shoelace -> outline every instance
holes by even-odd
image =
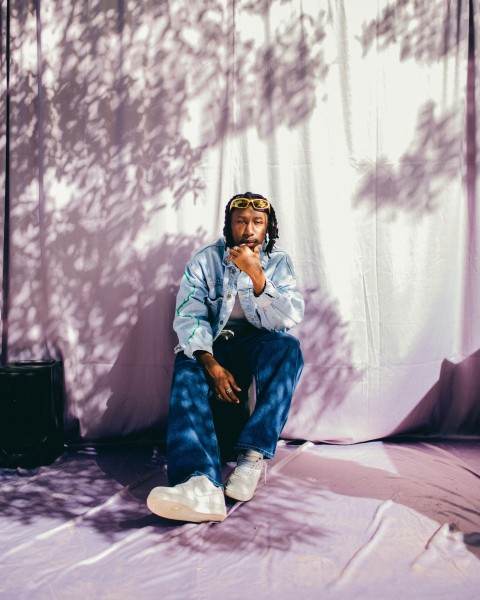
[[[260,458],[253,457],[245,455],[242,455],[236,466],[236,474],[241,477],[249,478],[252,470],[256,468],[254,467],[260,462],[262,463],[261,468],[264,472],[264,483],[267,484],[267,466],[266,461]]]

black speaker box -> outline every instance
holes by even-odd
[[[53,360],[45,361],[20,361],[0,367],[0,467],[14,468],[21,467],[26,468],[49,464],[63,452],[64,444],[63,410],[64,400],[63,366],[61,362]]]

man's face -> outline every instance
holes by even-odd
[[[268,222],[268,216],[266,212],[257,211],[250,205],[246,208],[242,209],[236,208],[232,209],[231,218],[231,223],[232,235],[235,245],[239,245],[244,244],[248,246],[253,250],[255,246],[262,244],[265,238]]]

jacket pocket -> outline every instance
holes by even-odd
[[[213,324],[218,317],[221,309],[223,299],[222,295],[214,299],[211,299],[207,296],[205,299],[205,303],[207,307],[209,316],[209,321]]]

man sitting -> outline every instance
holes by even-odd
[[[156,487],[148,494],[147,505],[153,513],[166,518],[195,522],[223,520],[226,516],[225,496],[240,501],[248,501],[253,497],[265,459],[273,458],[278,440],[289,413],[292,397],[303,367],[303,360],[299,341],[285,332],[303,319],[304,301],[297,287],[289,256],[275,245],[279,232],[274,207],[262,195],[247,193],[233,197],[226,206],[223,237],[199,250],[187,264],[177,297],[174,327],[179,339],[171,389],[167,438],[167,462],[170,487]],[[218,433],[215,427],[215,414],[223,402],[233,408],[230,418],[241,423],[235,446],[238,453],[237,465],[223,489],[221,465],[222,459]],[[243,420],[241,409],[253,377],[256,383],[256,404],[252,414]]]

